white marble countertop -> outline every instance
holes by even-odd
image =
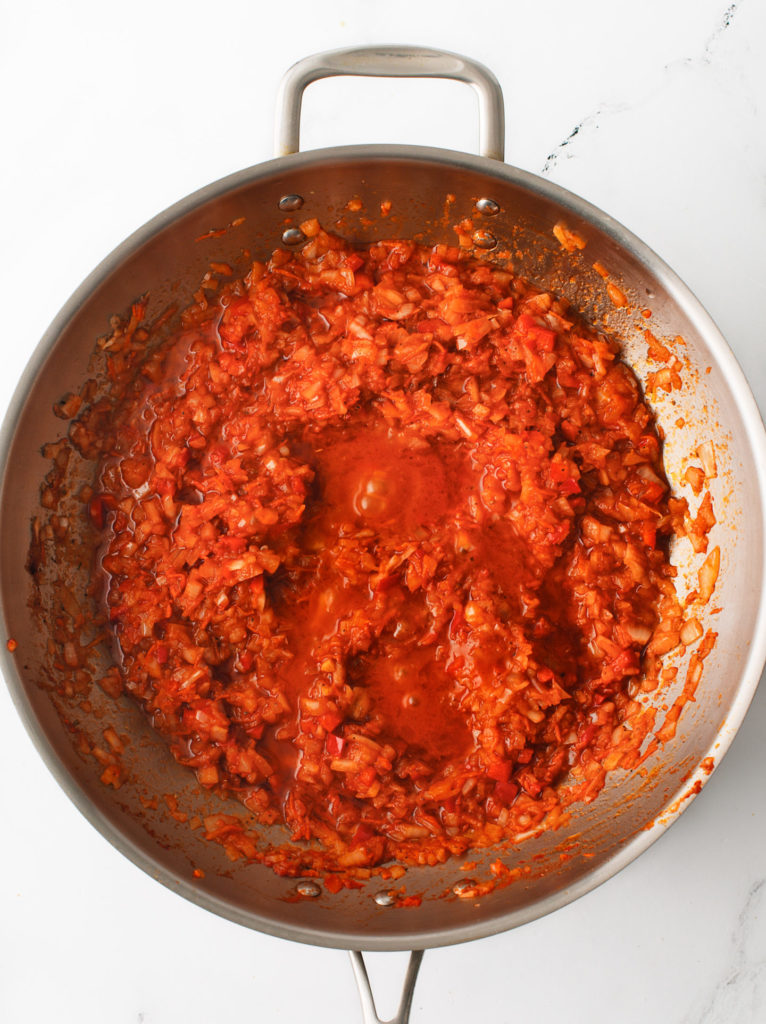
[[[385,3],[299,0],[284,4],[135,1],[129,5],[77,0],[65,4],[33,0],[4,7],[0,68],[4,154],[0,191],[4,292],[0,413],[4,409],[27,356],[68,294],[110,249],[159,210],[205,183],[270,156],[277,80],[290,64],[311,52],[353,44],[407,41],[464,52],[492,67],[506,92],[508,160],[570,188],[621,220],[673,265],[712,313],[746,372],[762,411],[766,409],[766,328],[757,308],[766,288],[766,6],[756,0],[648,0],[627,5],[608,0],[543,0],[539,3],[389,0]],[[755,1024],[766,1019],[766,689],[763,685],[727,758],[670,832],[622,873],[579,901],[515,932],[426,954],[413,1005],[412,1024],[474,1020],[640,1024]],[[8,1024],[55,1020],[59,1024],[207,1024],[221,1020],[343,1022],[361,1019],[358,1001],[345,953],[292,944],[237,927],[173,896],[126,860],[83,820],[44,768],[1,686],[0,788],[4,821],[0,851],[0,1018]],[[476,145],[474,99],[455,83],[406,83],[398,97],[380,83],[336,81],[313,86],[305,103],[304,147],[371,141],[422,143],[472,151]],[[379,953],[371,962],[384,1013],[391,1010],[404,955]]]

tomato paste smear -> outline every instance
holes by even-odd
[[[455,248],[387,240],[360,251],[315,226],[302,253],[280,252],[214,293],[200,292],[177,329],[156,343],[111,351],[112,395],[82,412],[73,439],[87,437],[100,458],[93,525],[103,531],[101,567],[126,690],[141,704],[179,762],[194,769],[202,786],[238,796],[261,823],[287,825],[293,840],[312,840],[328,869],[371,866],[387,860],[428,864],[554,823],[567,801],[595,797],[609,768],[632,765],[650,725],[635,699],[638,682],[657,675],[659,653],[652,641],[658,622],[680,615],[666,549],[673,525],[657,432],[635,376],[620,360],[617,342],[583,324],[560,299]]]

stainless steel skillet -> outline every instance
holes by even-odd
[[[16,653],[3,652],[4,668],[15,702],[46,762],[85,816],[138,865],[181,894],[232,920],[282,937],[350,949],[417,949],[469,940],[520,925],[561,906],[609,878],[658,837],[688,803],[730,744],[751,699],[766,653],[766,613],[763,594],[766,575],[766,441],[756,406],[731,352],[699,303],[661,260],[607,215],[549,182],[503,164],[503,104],[498,84],[486,70],[456,55],[404,48],[385,48],[324,54],[295,66],[281,92],[280,157],[215,183],[175,205],[134,234],[96,269],[61,311],[37,349],[13,398],[0,440],[3,475],[0,505],[1,598],[5,632],[18,642]],[[242,248],[264,255],[281,242],[300,245],[299,221],[314,216],[359,241],[393,234],[428,241],[454,240],[452,224],[473,216],[479,244],[512,249],[515,269],[571,297],[590,319],[602,319],[625,340],[627,357],[641,375],[646,373],[645,346],[626,313],[611,306],[592,264],[601,262],[635,307],[651,306],[655,334],[686,339],[678,351],[686,365],[684,388],[656,410],[667,435],[667,460],[680,491],[685,460],[708,431],[716,447],[719,474],[713,486],[719,520],[713,537],[723,553],[722,571],[709,623],[720,636],[706,666],[696,703],[685,710],[677,737],[648,762],[649,775],[615,778],[596,803],[578,811],[566,835],[580,833],[572,860],[559,864],[560,833],[542,837],[503,855],[509,866],[538,859],[540,871],[478,901],[439,897],[463,878],[455,864],[409,872],[407,889],[424,894],[422,907],[406,913],[387,905],[381,882],[353,892],[295,899],[295,884],[257,865],[232,867],[218,847],[200,841],[181,822],[140,802],[146,792],[176,792],[189,812],[210,810],[134,710],[94,693],[92,714],[79,713],[77,730],[98,738],[105,713],[118,730],[136,738],[127,756],[131,781],[116,792],[99,783],[100,765],[81,757],[61,714],[72,725],[71,709],[57,709],[46,685],[51,673],[45,632],[25,605],[31,583],[25,564],[31,520],[38,508],[39,484],[46,468],[38,449],[63,431],[51,408],[66,392],[79,390],[96,337],[105,333],[111,315],[148,290],[152,310],[187,302],[212,259],[240,264]],[[482,156],[417,147],[362,146],[298,153],[300,97],[310,80],[339,74],[453,78],[471,83],[481,95]],[[558,245],[551,231],[561,221],[587,239],[585,250],[569,253]],[[674,555],[682,571],[694,572],[695,560],[681,547]],[[363,202],[358,215],[344,208],[353,195]],[[204,879],[192,878],[192,867],[204,870]]]

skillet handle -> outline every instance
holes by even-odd
[[[362,951],[350,950],[349,954],[354,972],[362,1005],[363,1024],[408,1024],[413,996],[419,968],[424,954],[424,950],[415,950],[411,952],[399,1007],[394,1017],[390,1021],[384,1022],[378,1017]]]
[[[301,105],[304,91],[314,81],[337,76],[436,78],[455,80],[471,85],[479,95],[480,155],[487,158],[504,161],[505,124],[503,95],[500,85],[494,74],[482,64],[455,53],[412,46],[378,46],[333,50],[307,57],[291,67],[281,81],[277,104],[277,119],[275,140],[276,156],[285,156],[299,151]]]

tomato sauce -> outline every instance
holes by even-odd
[[[675,528],[654,420],[615,340],[588,327],[557,297],[456,249],[395,239],[357,251],[309,221],[302,253],[279,252],[245,276],[198,295],[175,328],[112,345],[110,398],[83,410],[72,436],[98,457],[98,494],[90,501],[92,524],[102,532],[101,572],[125,690],[143,707],[177,759],[195,771],[202,786],[239,797],[259,823],[285,825],[293,842],[266,855],[247,845],[279,871],[363,869],[391,860],[424,864],[556,824],[568,801],[595,798],[610,768],[632,766],[651,723],[635,698],[642,685],[654,686],[669,630],[681,620],[666,545]],[[663,648],[652,639],[662,624]]]

